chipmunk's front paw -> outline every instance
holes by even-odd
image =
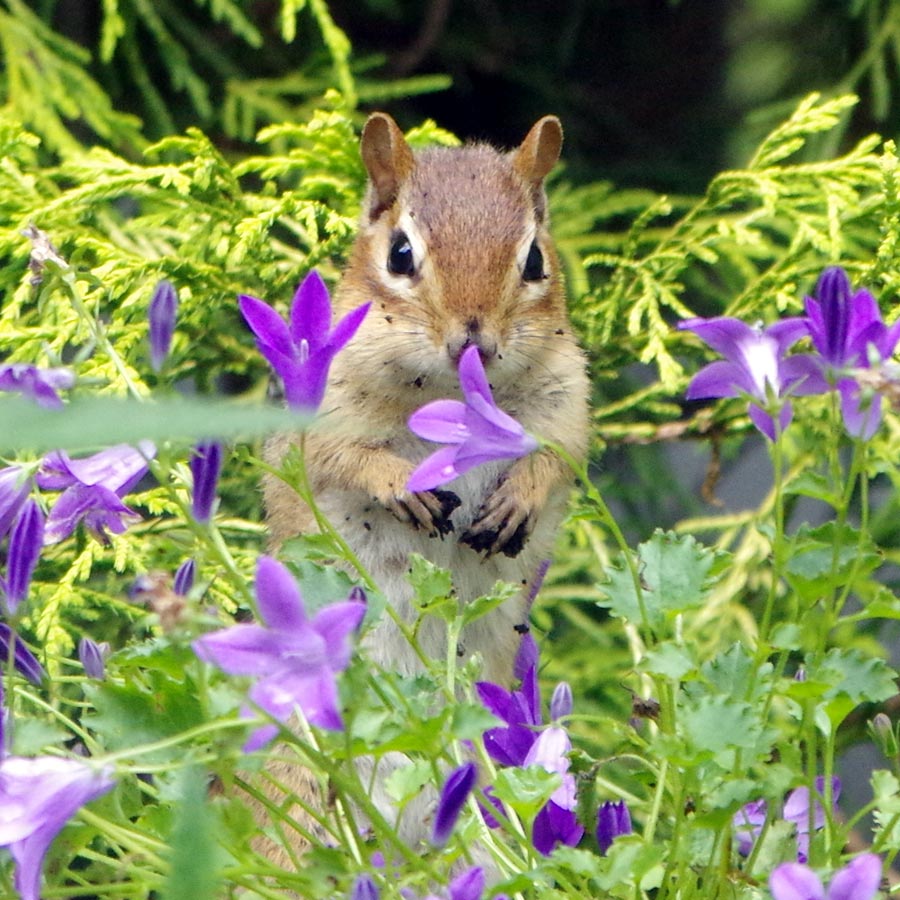
[[[458,496],[450,491],[434,490],[417,493],[407,492],[391,497],[385,505],[392,514],[401,521],[410,525],[416,530],[421,529],[427,532],[430,537],[443,537],[454,530],[451,515],[461,502]]]
[[[491,494],[481,508],[475,521],[459,538],[460,542],[466,544],[478,552],[484,552],[487,557],[499,552],[510,557],[515,557],[521,552],[531,532],[533,525],[532,511],[524,507],[508,480]]]

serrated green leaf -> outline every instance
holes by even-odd
[[[506,803],[527,821],[531,821],[561,783],[561,776],[547,771],[538,766],[530,766],[526,768],[506,768],[499,771],[494,783],[494,792],[499,799]]]
[[[762,730],[757,711],[748,703],[736,700],[730,697],[706,695],[685,706],[680,712],[680,726],[686,743],[697,751],[716,754],[727,749],[749,749],[754,747]]]
[[[656,531],[650,540],[639,545],[637,560],[642,586],[643,602],[651,627],[658,630],[668,618],[703,605],[708,595],[710,576],[716,561],[714,552],[704,547],[691,535],[680,536],[670,532]],[[640,607],[630,571],[620,562],[617,567],[607,571],[608,581],[600,586],[606,597],[597,604],[608,609],[615,615],[636,623],[641,623]]]
[[[416,607],[423,612],[438,616],[448,622],[454,620],[459,610],[459,605],[454,594],[451,573],[427,560],[418,554],[409,554],[410,570],[407,577],[414,590]]]
[[[697,668],[697,664],[686,647],[669,641],[661,643],[647,652],[641,664],[641,669],[651,674],[658,675],[675,680],[680,680],[691,671]]]

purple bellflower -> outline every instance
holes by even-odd
[[[880,886],[882,866],[880,858],[874,854],[864,853],[833,874],[827,892],[819,878],[808,866],[790,861],[777,866],[770,875],[769,885],[774,900],[873,900]]]
[[[605,856],[616,837],[632,834],[632,824],[629,810],[624,800],[617,801],[606,801],[601,804],[598,810],[597,821],[596,837],[601,853]]]
[[[407,483],[408,490],[415,492],[431,490],[456,478],[472,468],[490,461],[516,459],[527,455],[539,447],[536,439],[527,433],[520,423],[499,408],[494,401],[491,389],[486,377],[478,348],[472,345],[460,355],[459,378],[464,400],[439,400],[427,404],[412,414],[408,426],[419,438],[448,445],[431,454],[414,470]]]
[[[154,372],[159,372],[169,354],[174,333],[178,304],[177,292],[171,282],[164,279],[159,282],[152,295],[148,310],[151,363]]]
[[[0,391],[9,391],[18,392],[47,408],[61,408],[62,402],[57,391],[70,389],[75,383],[75,375],[71,369],[60,367],[43,369],[32,365],[21,363],[0,364]]]
[[[842,268],[832,266],[823,272],[817,284],[816,297],[805,297],[807,316],[805,320],[813,345],[819,353],[825,391],[831,384],[839,391],[845,428],[852,436],[868,439],[876,432],[881,420],[881,396],[875,393],[863,404],[860,387],[848,370],[870,367],[869,351],[871,347],[882,361],[890,358],[900,339],[900,321],[888,326],[884,323],[875,298],[866,289],[852,293],[850,281]]]
[[[351,652],[350,637],[360,625],[366,610],[363,591],[354,589],[347,601],[335,603],[321,609],[310,620],[306,615],[299,587],[288,569],[273,558],[261,556],[258,561],[255,588],[258,608],[264,624],[239,624],[201,637],[192,644],[200,659],[213,663],[229,674],[254,676],[258,678],[248,693],[250,702],[281,722],[286,722],[297,707],[313,725],[338,731],[343,725],[339,710],[335,675],[348,666]],[[258,749],[270,741],[279,731],[276,725],[261,726],[252,733],[244,748],[248,752]],[[241,711],[244,716],[255,716],[250,706]]]
[[[10,641],[14,642],[13,654],[15,669],[21,673],[27,680],[36,685],[40,685],[46,676],[44,669],[19,636],[6,623],[0,623],[0,668],[4,665],[9,656]]]
[[[26,477],[23,469],[18,466],[10,466],[0,470],[0,539],[8,533],[26,500],[31,488],[30,479]]]
[[[825,812],[818,798],[823,795],[825,784],[824,778],[820,776],[815,779],[815,787],[816,797],[810,810],[810,796],[808,787],[801,786],[791,791],[785,799],[782,816],[784,820],[794,824],[797,842],[797,860],[804,864],[808,859],[811,828],[813,832],[822,829],[826,822]],[[749,856],[766,820],[768,811],[766,800],[760,799],[746,804],[734,815],[733,820],[738,852],[742,856]],[[841,789],[841,783],[839,777],[833,776],[831,797],[835,812]]]
[[[764,328],[751,326],[735,318],[717,317],[708,319],[696,318],[680,322],[678,328],[692,331],[726,359],[712,362],[700,370],[689,384],[686,395],[689,400],[743,396],[750,398],[748,413],[755,426],[772,441],[790,424],[792,413],[789,394],[820,393],[822,382],[818,367],[811,355],[786,356],[787,350],[806,333],[806,322],[800,318],[787,318]],[[778,415],[778,427],[767,409],[774,400],[781,400]]]
[[[192,517],[200,524],[208,523],[212,515],[216,496],[216,490],[222,463],[222,445],[217,442],[203,442],[196,447],[195,452],[190,461],[190,468],[193,476]]]
[[[131,490],[147,471],[149,461],[155,454],[155,446],[145,440],[135,448],[128,445],[118,445],[83,459],[72,460],[64,451],[54,451],[46,456],[36,478],[38,484],[42,489],[63,491],[50,511],[45,530],[44,542],[48,544],[57,543],[72,534],[81,520],[102,541],[107,541],[107,532],[120,534],[139,516],[123,503],[121,498]]]
[[[317,272],[312,270],[295,293],[287,323],[271,306],[253,296],[241,295],[239,301],[241,313],[256,338],[257,347],[283,382],[288,405],[301,411],[316,412],[324,396],[329,368],[334,357],[351,339],[357,331],[371,304],[365,304],[348,313],[331,331],[331,305],[326,286]]]
[[[44,515],[36,501],[28,498],[19,512],[13,525],[10,535],[7,565],[7,575],[3,591],[7,613],[14,615],[20,603],[26,599],[29,591],[32,575],[39,559],[44,539]]]
[[[444,784],[439,799],[434,821],[432,836],[432,843],[439,847],[445,845],[451,834],[461,811],[476,782],[477,772],[475,764],[470,761],[451,772]]]
[[[35,758],[7,757],[0,762],[0,809],[4,810],[0,822],[0,845],[8,849],[15,863],[15,886],[22,900],[39,900],[42,863],[47,850],[58,833],[79,808],[110,790],[115,783],[110,770],[97,768],[79,760],[45,756]]]
[[[803,864],[808,861],[810,837],[810,828],[814,831],[821,830],[826,824],[826,813],[818,798],[824,794],[825,780],[820,776],[815,779],[816,798],[814,798],[810,809],[810,794],[808,786],[801,786],[791,791],[785,800],[783,815],[784,819],[795,824],[797,836],[797,860]],[[834,812],[841,790],[841,783],[839,778],[833,775],[831,796]]]

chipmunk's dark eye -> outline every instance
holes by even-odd
[[[530,247],[523,271],[522,276],[524,281],[539,281],[545,277],[543,255],[536,241],[533,241]]]
[[[412,248],[406,233],[398,230],[392,236],[387,265],[390,272],[395,275],[412,276],[415,271]]]

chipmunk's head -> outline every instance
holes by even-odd
[[[346,276],[355,296],[374,302],[365,328],[393,346],[396,366],[439,387],[455,379],[457,361],[465,348],[477,344],[491,378],[515,378],[524,371],[524,362],[540,356],[540,340],[566,322],[558,259],[548,233],[544,179],[559,158],[563,132],[559,120],[551,115],[538,120],[519,147],[506,154],[485,144],[432,148],[413,152],[393,119],[378,112],[369,118],[362,133],[361,154],[369,176],[360,232]]]

